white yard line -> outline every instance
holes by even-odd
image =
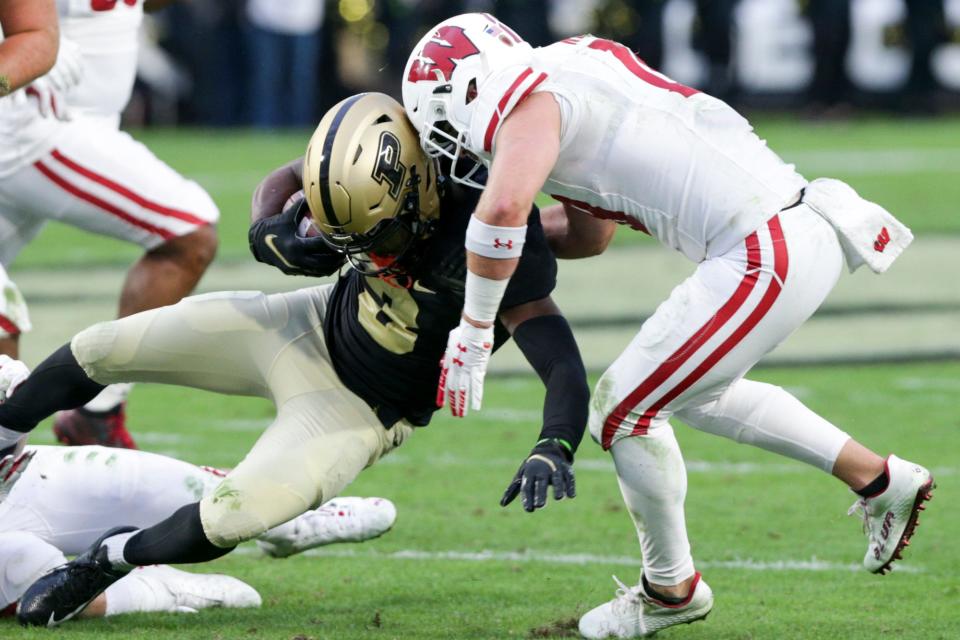
[[[310,549],[302,554],[312,557],[353,558],[371,558],[379,560],[404,560],[539,563],[581,565],[610,565],[642,567],[640,556],[619,556],[582,553],[578,554],[567,554],[537,551],[520,552],[483,550],[477,551],[455,550],[433,551],[414,549],[408,549],[391,552],[382,552],[372,549],[348,549],[340,547]],[[864,571],[862,565],[855,563],[842,563],[826,561],[815,557],[808,559],[793,559],[766,561],[749,558],[738,558],[727,560],[697,560],[697,567],[703,569],[721,569],[771,572],[796,571],[857,572]],[[895,571],[905,573],[924,573],[926,568],[913,565],[895,566]],[[252,546],[242,546],[235,551],[244,555],[259,555],[259,550]]]
[[[912,148],[901,149],[855,150],[784,151],[782,155],[789,162],[796,163],[801,170],[809,173],[812,169],[824,173],[834,172],[849,175],[899,175],[929,172],[944,173],[957,173],[960,169],[960,152],[953,149],[939,148],[932,149]]]

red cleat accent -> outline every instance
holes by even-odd
[[[127,430],[125,424],[125,402],[108,412],[102,413],[79,409],[58,412],[54,420],[53,431],[58,441],[68,446],[99,445],[118,448],[137,449],[137,445]]]

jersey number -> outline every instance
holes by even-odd
[[[120,0],[91,0],[91,7],[93,11],[101,12],[105,12],[113,10]],[[124,4],[131,7],[136,5],[138,0],[122,0]]]
[[[685,97],[689,97],[700,92],[695,89],[681,84],[655,71],[649,67],[633,53],[630,49],[623,45],[609,40],[597,39],[587,45],[592,49],[609,52],[615,57],[633,74],[645,82],[653,86],[677,93]]]
[[[376,278],[365,278],[364,290],[359,297],[359,320],[361,325],[372,338],[386,350],[399,355],[412,352],[417,338],[417,316],[419,311],[417,303],[407,290],[394,287]]]

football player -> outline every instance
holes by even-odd
[[[56,60],[59,38],[56,10],[53,0],[0,0],[0,98],[19,89],[38,77],[48,72]]]
[[[139,34],[144,8],[144,0],[62,0],[58,2],[61,38],[58,60],[51,72],[0,104],[0,242],[0,265],[7,268],[26,244],[51,220],[137,244],[145,250],[143,255],[129,270],[119,298],[118,317],[173,303],[192,290],[215,255],[217,239],[214,227],[220,213],[209,195],[196,183],[181,176],[119,128],[120,116],[131,95],[135,77]],[[101,444],[126,447],[136,446],[125,428],[123,406],[130,386],[111,386],[84,408],[57,416],[54,429],[59,440],[69,444]],[[13,282],[0,269],[0,352],[16,358],[19,335],[31,327],[26,305]]]
[[[463,236],[478,193],[451,185],[425,156],[400,104],[383,94],[359,94],[343,101],[326,113],[308,146],[301,176],[292,164],[268,176],[255,195],[251,242],[256,256],[295,272],[331,274],[348,263],[350,267],[337,283],[269,296],[258,292],[224,292],[188,298],[175,305],[92,326],[52,355],[23,380],[23,365],[11,360],[0,368],[0,387],[9,394],[0,408],[0,442],[14,443],[53,411],[82,403],[106,384],[129,380],[171,383],[222,392],[267,397],[277,405],[277,416],[245,458],[207,498],[185,505],[154,527],[110,529],[78,559],[38,580],[21,599],[18,615],[24,624],[55,625],[77,614],[91,599],[136,566],[200,562],[223,556],[240,543],[337,495],[360,471],[403,443],[416,427],[426,426],[437,407],[438,367],[449,330],[458,323],[466,273]],[[549,296],[555,284],[556,264],[534,209],[525,238],[527,250],[501,303],[491,351],[511,336],[547,386],[541,433],[502,497],[504,507],[520,495],[527,512],[545,506],[551,485],[556,499],[575,496],[572,459],[585,427],[589,394],[583,364],[569,326]],[[308,210],[302,201],[273,217],[292,194],[303,188],[317,236],[301,239],[296,232]],[[308,262],[297,259],[306,246],[313,255]]]
[[[107,526],[125,524],[148,526],[157,522],[181,505],[209,494],[226,474],[210,467],[199,467],[164,456],[139,451],[107,449],[93,445],[73,448],[39,446],[0,457],[0,614],[14,612],[16,602],[30,584],[46,572],[66,562],[65,555],[75,555],[86,549]],[[192,611],[213,606],[259,606],[260,598],[250,586],[228,576],[190,574],[167,567],[146,567],[111,586],[84,614],[111,615],[136,611]],[[271,556],[282,557],[324,544],[371,539],[384,533],[395,522],[396,509],[387,499],[342,497],[329,502],[261,535],[257,544]]]
[[[647,636],[664,627],[704,618],[712,607],[713,594],[694,567],[684,523],[685,467],[668,419],[674,415],[696,428],[801,460],[836,476],[859,494],[869,544],[863,563],[868,570],[883,574],[908,542],[934,482],[926,469],[893,456],[881,458],[814,413],[782,388],[745,379],[746,372],[817,310],[838,279],[845,255],[851,270],[864,263],[883,272],[912,239],[909,230],[879,206],[861,199],[850,187],[833,179],[808,182],[757,138],[748,122],[725,103],[678,83],[648,67],[624,45],[592,36],[576,37],[536,50],[490,14],[466,14],[444,21],[425,35],[411,54],[403,78],[403,101],[429,155],[450,157],[454,178],[479,187],[470,175],[481,165],[489,165],[489,178],[466,232],[468,272],[462,321],[450,334],[445,360],[445,395],[472,397],[471,408],[479,408],[493,320],[500,299],[523,253],[529,207],[541,189],[562,203],[556,228],[564,229],[564,213],[584,225],[583,214],[593,216],[594,237],[613,234],[615,222],[651,235],[699,265],[694,274],[674,290],[598,383],[591,404],[590,433],[613,457],[625,501],[637,527],[644,564],[640,585],[619,590],[617,598],[587,613],[580,621],[580,632],[589,638]],[[578,232],[572,227],[558,247],[578,251]]]

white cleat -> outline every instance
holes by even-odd
[[[158,595],[164,591],[171,596],[158,598],[157,603],[163,602],[162,610],[183,613],[194,613],[203,609],[216,607],[229,608],[254,608],[262,606],[262,599],[254,588],[238,579],[223,574],[199,574],[182,571],[169,566],[159,565],[145,567],[130,574],[150,585]]]
[[[619,586],[614,599],[587,612],[579,621],[579,632],[585,638],[593,639],[614,638],[638,638],[652,636],[662,629],[679,624],[687,624],[706,618],[712,609],[713,601],[712,591],[697,572],[694,577],[687,599],[678,604],[667,604],[647,595],[642,583],[634,587],[626,586],[614,576],[614,580]]]
[[[925,509],[923,502],[930,499],[932,490],[935,486],[931,473],[923,467],[890,455],[885,463],[890,485],[882,492],[874,496],[858,499],[847,513],[851,515],[859,512],[863,518],[863,528],[868,540],[868,548],[863,562],[866,570],[883,575],[889,571],[892,563],[901,558],[902,551],[908,545],[916,527],[919,523],[919,512]]]
[[[396,508],[392,502],[383,498],[337,497],[317,509],[307,512],[284,524],[269,530],[259,537],[256,544],[268,555],[279,559],[319,546],[343,542],[359,542],[375,538],[383,534],[393,526],[397,516]]]

